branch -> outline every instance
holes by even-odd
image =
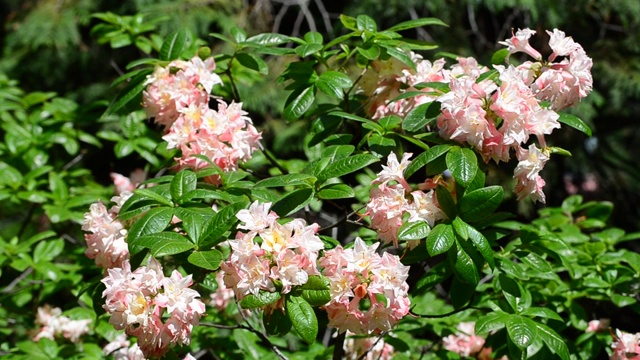
[[[241,329],[249,331],[257,335],[261,340],[264,345],[268,347],[282,360],[288,360],[288,358],[282,353],[278,347],[271,343],[267,336],[263,333],[257,330],[250,326],[242,324],[236,325],[227,325],[211,323],[200,323],[199,325],[207,327],[211,327],[221,329],[227,329],[231,330],[236,329]]]
[[[368,353],[372,351],[377,344],[385,336],[387,332],[384,332],[380,334],[376,340],[370,347],[367,351],[362,354],[357,360],[363,360],[367,358]]]

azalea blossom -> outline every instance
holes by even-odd
[[[325,251],[324,256],[318,260],[323,269],[323,273],[330,281],[331,301],[324,307],[329,317],[329,326],[337,328],[340,332],[349,331],[355,334],[378,334],[384,331],[391,330],[396,323],[409,312],[408,284],[406,283],[409,267],[401,264],[398,256],[385,253],[381,256],[376,253],[379,242],[369,247],[360,238],[356,238],[353,248],[345,249],[341,246]]]
[[[37,309],[36,324],[40,325],[38,332],[33,338],[34,341],[38,341],[42,338],[47,338],[53,340],[57,337],[61,336],[74,343],[79,342],[81,336],[90,332],[89,326],[92,322],[92,319],[73,320],[66,316],[62,315],[62,310],[59,308],[50,306],[45,304],[45,305]]]
[[[387,343],[383,339],[376,337],[362,337],[352,336],[355,335],[347,331],[347,335],[343,345],[344,353],[344,358],[350,360],[366,359],[367,360],[392,360],[395,351],[394,347]],[[364,358],[362,356],[366,354]]]
[[[459,354],[464,357],[472,356],[479,353],[482,349],[486,339],[476,335],[474,330],[475,324],[474,322],[462,322],[457,325],[458,332],[443,338],[443,344],[445,349]]]
[[[614,338],[614,342],[612,343],[613,353],[610,357],[610,360],[640,360],[640,333],[633,334],[624,332],[616,328],[616,330]]]

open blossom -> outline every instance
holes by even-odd
[[[37,341],[42,338],[54,339],[57,337],[61,336],[69,340],[74,343],[77,343],[82,335],[89,333],[89,325],[93,321],[89,319],[77,320],[73,320],[66,316],[62,315],[61,309],[57,307],[53,308],[49,305],[45,305],[37,309],[36,323],[41,326],[37,333],[32,340]]]
[[[373,184],[378,186],[371,189],[369,202],[367,202],[365,215],[370,216],[371,226],[377,233],[379,239],[386,243],[392,242],[394,246],[398,246],[398,232],[403,223],[404,214],[409,214],[409,222],[425,221],[432,227],[436,221],[446,218],[435,200],[435,193],[431,191],[427,193],[419,190],[411,192],[412,202],[408,196],[411,188],[405,179],[403,173],[410,164],[411,153],[405,153],[399,163],[396,154],[392,152],[388,157],[387,165],[382,165],[383,169],[378,175]],[[419,242],[413,241],[409,242],[410,249],[417,246]]]
[[[614,350],[612,355],[610,356],[610,360],[640,360],[640,333],[633,334],[627,333],[617,329],[614,337],[614,341],[611,346]]]
[[[543,56],[529,44],[529,39],[537,32],[527,28],[525,29],[519,29],[511,38],[504,41],[498,42],[501,44],[507,46],[510,55],[519,52],[523,52],[527,54],[535,59],[540,60]]]
[[[146,357],[155,356],[161,356],[167,352],[172,344],[186,345],[190,343],[191,332],[205,311],[205,304],[199,299],[200,295],[190,287],[192,283],[191,275],[185,276],[174,270],[170,277],[164,277],[160,263],[151,257],[148,263],[132,272],[128,260],[124,261],[121,268],[108,269],[108,275],[102,281],[106,287],[102,295],[106,298],[104,308],[111,315],[109,322],[118,330],[125,330],[126,334],[137,337],[140,349]]]
[[[101,202],[95,203],[90,206],[89,212],[85,213],[82,228],[85,232],[85,239],[87,246],[85,254],[89,259],[94,259],[97,265],[106,269],[117,267],[121,265],[123,261],[129,258],[129,252],[126,240],[127,231],[122,223],[116,218],[121,204],[133,194],[125,192],[119,196],[113,198],[117,205],[108,210]]]
[[[125,333],[119,335],[112,341],[103,347],[103,352],[105,355],[113,357],[114,360],[145,360],[145,357],[142,351],[137,344],[130,345],[132,344],[128,339]]]
[[[224,273],[224,285],[234,291],[238,301],[250,294],[256,295],[262,290],[272,292],[276,290],[274,282],[281,284],[283,294],[290,292],[293,286],[299,286],[305,284],[311,276],[320,274],[316,265],[319,251],[324,248],[324,244],[316,234],[319,227],[316,223],[309,225],[302,219],[296,219],[284,224],[277,223],[277,214],[269,211],[270,203],[262,204],[256,201],[246,210],[240,210],[236,216],[241,222],[239,229],[249,230],[249,233],[238,232],[235,239],[229,241],[231,253],[227,261],[222,263],[221,268]]]
[[[148,115],[155,118],[155,122],[163,125],[167,130],[179,116],[180,110],[195,103],[208,103],[209,95],[214,85],[222,83],[220,77],[212,72],[216,66],[212,57],[204,61],[197,56],[189,61],[175,60],[165,67],[157,67],[154,72],[146,80],[147,87],[143,93],[143,103]]]
[[[462,322],[457,325],[458,332],[443,338],[443,343],[446,350],[454,352],[466,357],[474,355],[481,351],[485,342],[485,339],[476,335],[474,330],[475,322]]]
[[[119,195],[123,193],[133,192],[140,183],[146,180],[147,175],[145,171],[139,168],[130,173],[130,177],[125,176],[114,172],[110,173],[110,177],[114,183],[115,189],[115,195]]]
[[[547,154],[532,144],[528,150],[523,149],[518,155],[519,162],[514,171],[514,178],[518,180],[515,190],[519,200],[527,196],[531,196],[535,200],[545,202],[545,196],[541,189],[545,186],[545,182],[539,174],[542,169],[549,158]]]
[[[390,344],[384,342],[384,340],[377,337],[356,337],[351,333],[347,331],[347,336],[344,342],[343,348],[344,350],[344,358],[350,360],[366,359],[367,360],[389,360],[393,359],[394,349]],[[365,354],[367,355],[363,358],[361,357]]]
[[[324,255],[319,261],[325,275],[330,281],[331,302],[324,306],[329,316],[329,326],[337,328],[341,332],[348,330],[355,334],[371,334],[391,330],[396,323],[409,312],[408,284],[406,283],[409,267],[401,264],[398,256],[385,253],[381,256],[375,252],[379,244],[368,247],[360,238],[356,238],[353,248],[345,249],[340,246],[330,250],[325,251]]]

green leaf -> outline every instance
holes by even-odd
[[[406,116],[402,124],[402,128],[407,131],[411,132],[415,132],[421,130],[428,124],[435,119],[440,113],[440,109],[441,103],[435,101],[427,103],[419,105],[410,111]]]
[[[255,44],[265,46],[274,46],[286,43],[290,41],[290,37],[288,36],[276,33],[263,33],[251,37],[245,40],[242,44]]]
[[[491,64],[494,65],[503,65],[505,62],[509,54],[509,50],[505,48],[497,51],[492,55],[491,60]]]
[[[136,189],[135,194],[139,195],[141,198],[146,199],[152,200],[157,203],[168,206],[173,206],[172,202],[169,198],[162,195],[150,189]]]
[[[439,184],[435,189],[436,195],[437,200],[440,207],[448,218],[452,219],[456,218],[457,214],[457,208],[454,200],[449,190],[444,186]]]
[[[351,78],[347,75],[343,73],[336,71],[326,71],[319,77],[315,83],[315,85],[319,90],[328,95],[336,99],[341,100],[345,96],[342,89],[349,88],[353,85]]]
[[[577,117],[573,115],[566,113],[558,113],[559,116],[558,121],[582,132],[589,136],[592,136],[592,130],[584,121]]]
[[[453,264],[454,271],[462,281],[475,287],[479,283],[480,278],[478,269],[470,254],[465,249],[460,242],[455,241],[456,246],[451,247],[448,252],[448,261]],[[448,229],[451,229],[450,224]],[[453,236],[453,231],[450,230]]]
[[[275,212],[282,217],[285,217],[301,209],[306,205],[313,199],[313,195],[314,191],[310,188],[301,188],[303,189],[296,190],[287,194],[279,200],[272,205],[271,210]]]
[[[351,198],[355,196],[355,192],[352,187],[345,184],[329,184],[320,188],[316,195],[320,199],[336,199]]]
[[[313,31],[309,31],[311,32],[307,32],[304,36],[304,40],[308,43],[318,44],[322,44],[323,42],[323,37],[321,33]]]
[[[339,16],[341,22],[345,28],[346,28],[350,30],[358,30],[357,25],[357,19],[352,17],[342,14]]]
[[[570,354],[567,346],[564,339],[559,335],[552,329],[546,325],[536,322],[534,324],[537,329],[537,336],[546,344],[548,348],[556,354],[563,360],[570,360]]]
[[[430,228],[428,224],[424,221],[417,221],[415,222],[406,222],[399,228],[397,236],[399,240],[418,240],[426,238],[430,232]]]
[[[474,178],[478,169],[477,159],[475,154],[472,150],[467,148],[454,147],[446,154],[446,163],[448,168],[457,182],[465,187],[469,185]]]
[[[237,220],[236,215],[240,210],[246,208],[248,202],[237,202],[224,207],[217,212],[205,225],[198,245],[201,248],[208,248],[216,245],[219,241],[222,235],[232,227]]]
[[[170,222],[174,214],[173,208],[161,207],[157,207],[149,210],[139,219],[133,223],[127,234],[127,240],[130,244],[134,244],[139,237],[164,231]]]
[[[558,313],[548,308],[540,307],[531,307],[521,312],[521,315],[526,316],[538,317],[556,320],[563,322],[564,320]]]
[[[59,201],[67,201],[69,196],[69,191],[67,186],[65,182],[58,174],[54,172],[49,172],[49,186],[52,193],[55,199]],[[3,175],[4,177],[4,172]]]
[[[402,22],[391,27],[386,30],[389,31],[400,31],[418,27],[429,26],[433,25],[444,26],[448,26],[447,24],[436,18],[421,18],[412,20]]]
[[[196,189],[197,183],[197,176],[192,170],[188,169],[183,169],[175,175],[170,184],[170,193],[173,200],[176,201],[181,198],[187,193]]]
[[[299,118],[310,108],[313,103],[315,99],[315,86],[310,86],[303,89],[297,89],[293,92],[291,94],[286,101],[286,104],[284,110],[284,116],[286,120],[291,121],[295,120]]]
[[[34,250],[33,259],[34,263],[49,262],[55,259],[59,255],[63,252],[64,248],[64,240],[60,239],[55,239],[57,240],[42,241],[37,244]]]
[[[142,236],[130,242],[130,246],[141,246],[150,249],[153,256],[157,258],[181,253],[194,248],[195,245],[184,236],[175,232],[168,231],[159,233]]]
[[[495,264],[494,253],[488,241],[484,235],[475,228],[467,224],[466,224],[469,237],[474,246],[482,256],[489,265],[491,269],[495,269]]]
[[[230,29],[230,32],[233,37],[236,41],[237,43],[241,43],[245,41],[246,41],[246,35],[245,31],[235,26]]]
[[[328,165],[318,176],[318,181],[323,182],[330,179],[343,176],[361,169],[369,165],[379,161],[379,160],[376,156],[369,154],[358,154],[337,161]]]
[[[309,344],[315,342],[318,330],[318,324],[316,316],[310,304],[301,297],[291,296],[286,299],[285,305],[288,315],[295,329],[303,340]]]
[[[116,112],[127,107],[131,104],[141,104],[141,96],[142,92],[146,86],[145,82],[146,82],[147,75],[152,73],[153,69],[148,69],[146,71],[139,73],[130,80],[128,84],[120,93],[116,98],[109,106],[105,112],[105,116],[116,113]]]
[[[322,306],[327,304],[331,299],[331,293],[329,289],[317,290],[306,290],[306,289],[302,291],[301,296],[306,302],[313,306]]]
[[[302,185],[311,186],[315,183],[316,179],[314,176],[306,174],[298,173],[294,173],[292,174],[288,174],[276,176],[262,180],[255,184],[254,187],[282,187],[287,186]]]
[[[370,17],[366,15],[358,15],[356,19],[356,22],[357,30],[367,30],[372,32],[376,32],[377,30],[377,25],[374,20]]]
[[[314,43],[309,43],[305,44],[302,44],[295,48],[295,52],[301,57],[303,58],[318,52],[322,50],[323,49],[323,45],[322,44]]]
[[[374,44],[366,48],[361,47],[357,47],[356,49],[360,55],[361,55],[366,59],[372,61],[377,59],[380,55],[381,51],[380,47]]]
[[[383,133],[384,132],[384,128],[377,123],[369,119],[364,118],[359,116],[344,112],[336,111],[335,111],[328,114],[329,115],[348,119],[360,122],[364,124],[366,124],[379,133]]]
[[[506,323],[507,331],[512,342],[519,348],[524,350],[536,340],[538,336],[538,327],[536,323],[530,319],[519,315],[512,315],[507,318]]]
[[[169,35],[162,45],[159,55],[160,60],[168,61],[178,59],[183,51],[186,47],[188,39],[188,32],[184,29],[180,29],[175,32]]]
[[[264,60],[258,56],[253,54],[247,53],[237,53],[236,58],[240,64],[247,68],[248,68],[257,72],[264,75],[268,74],[269,70],[268,66]]]
[[[217,270],[223,260],[223,256],[221,252],[215,249],[205,251],[197,251],[190,254],[187,260],[192,264],[199,267],[209,270]]]
[[[292,327],[292,324],[290,320],[282,310],[277,309],[269,313],[263,311],[263,323],[267,334],[274,336],[283,336],[289,333]]]
[[[505,327],[507,319],[509,318],[509,314],[502,312],[497,312],[493,313],[490,313],[478,319],[475,324],[475,333],[480,335],[495,332]]]
[[[403,50],[392,46],[388,46],[382,45],[386,51],[388,55],[392,56],[393,57],[410,67],[410,68],[415,70],[416,66],[411,57]]]
[[[240,302],[240,306],[244,309],[252,309],[257,308],[273,303],[281,298],[281,294],[277,292],[271,292],[260,290],[258,295],[250,294],[244,297]]]
[[[186,207],[177,207],[174,214],[182,221],[180,224],[185,231],[193,243],[199,243],[202,232],[207,221],[211,219],[216,213],[209,207],[200,208],[192,207],[184,208]],[[193,193],[193,191],[188,193],[189,194]]]
[[[426,245],[428,252],[431,256],[435,256],[447,252],[451,248],[455,241],[455,237],[452,226],[448,224],[438,224],[430,231],[427,237]]]
[[[453,147],[450,145],[437,145],[423,152],[414,159],[405,170],[404,173],[405,178],[408,178],[420,169],[432,161],[449,151]]]
[[[503,193],[503,188],[500,186],[489,186],[465,193],[459,204],[460,213],[460,217],[467,222],[474,222],[483,220],[492,214],[498,207],[502,201]]]

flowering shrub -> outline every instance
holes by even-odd
[[[473,58],[427,60],[415,52],[433,49],[433,44],[403,38],[403,30],[445,24],[433,18],[411,20],[381,31],[371,18],[340,16],[346,34],[327,43],[321,34],[312,31],[299,38],[270,33],[249,37],[237,27],[228,35],[211,34],[228,45],[231,52],[217,54],[182,30],[174,33],[159,46],[157,59],[136,60],[116,83],[128,83],[104,115],[119,118],[127,136],[103,129],[101,138],[113,140],[119,157],[135,152],[150,163],[145,171],[138,171],[129,178],[112,173],[116,192],[109,207],[92,195],[77,201],[89,210],[74,220],[82,223],[88,258],[98,267],[92,280],[68,276],[74,293],[94,322],[61,317],[62,310],[38,310],[38,347],[69,358],[87,351],[97,358],[200,357],[209,352],[217,358],[262,357],[296,358],[298,350],[316,358],[442,358],[446,357],[570,359],[573,354],[592,359],[605,352],[613,359],[636,357],[638,337],[617,329],[615,338],[602,331],[606,324],[590,323],[597,310],[586,309],[593,302],[636,309],[640,256],[617,245],[639,236],[606,226],[612,205],[568,197],[560,208],[542,208],[533,224],[520,223],[501,208],[503,201],[545,201],[543,169],[555,154],[569,155],[547,137],[554,131],[567,131],[565,125],[591,135],[588,126],[577,117],[561,112],[589,94],[592,88],[591,61],[581,46],[557,29],[547,32],[551,53],[546,59],[528,43],[535,30],[518,29],[486,67]],[[250,86],[242,83],[247,73],[268,76],[271,61],[287,56],[288,61],[276,80],[289,92],[281,105],[283,119],[299,129],[301,151],[284,154],[272,151],[281,133],[272,138],[240,100]],[[33,255],[25,250],[12,266],[23,271],[30,266],[53,281],[65,275],[50,262],[62,252],[60,241],[35,236]],[[47,209],[53,218],[55,206],[69,195],[58,173],[49,176],[50,189],[59,195]],[[492,171],[512,163],[514,184],[495,183]],[[160,128],[156,137],[145,137],[151,130],[143,123],[145,116]],[[31,341],[11,350],[13,355],[30,354]],[[75,344],[58,347],[59,335]],[[517,62],[518,52],[534,59]]]

